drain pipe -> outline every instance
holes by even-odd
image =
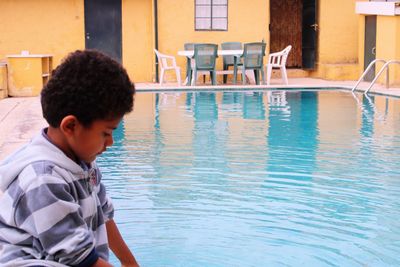
[[[154,0],[153,4],[154,6],[154,31],[155,37],[154,35],[155,41],[155,49],[158,50],[158,0]],[[159,81],[158,62],[158,58],[159,57],[155,56],[155,61],[156,79],[157,84]]]

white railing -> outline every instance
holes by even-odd
[[[386,74],[386,88],[389,88],[389,65],[392,64],[399,64],[400,66],[400,61],[398,60],[391,60],[387,62],[386,62],[376,76],[373,81],[372,81],[370,85],[364,93],[367,94],[369,91],[371,89],[385,69],[386,69],[387,73]]]
[[[373,66],[378,62],[384,62],[386,65],[387,61],[386,60],[380,59],[376,59],[371,62],[363,73],[355,85],[352,89],[352,92],[356,91],[355,90],[364,78],[368,73]],[[387,71],[387,74],[386,79],[387,77],[386,85],[388,88],[389,82],[388,84],[389,74]]]
[[[389,65],[394,64],[399,64],[400,66],[400,60],[391,60],[387,61],[382,59],[376,59],[370,63],[355,85],[352,89],[353,93],[357,88],[360,83],[361,82],[372,67],[374,65],[378,62],[383,62],[385,63],[379,71],[368,87],[364,92],[364,94],[367,94],[373,86],[384,71],[386,70],[386,88],[389,88]]]

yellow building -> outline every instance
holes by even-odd
[[[370,62],[376,59],[381,59],[386,61],[395,60],[400,60],[400,5],[399,1],[390,0],[386,1],[358,1],[356,7],[356,13],[359,14],[359,54],[360,62],[359,66],[360,70],[366,69]],[[391,85],[400,83],[400,68],[398,64],[391,64],[389,67],[389,81]],[[373,77],[374,69],[376,74],[381,68],[383,63],[378,63],[373,69],[369,77],[370,81]],[[382,73],[381,80],[383,82],[385,77],[385,73]]]
[[[220,44],[227,41],[252,42],[264,40],[267,44],[267,53],[279,51],[291,43],[293,47],[288,63],[288,67],[300,69],[301,75],[336,80],[357,79],[364,69],[364,16],[356,13],[356,0],[254,0],[250,1],[242,0],[116,0],[111,1],[81,0],[1,0],[0,5],[2,12],[0,46],[0,60],[10,54],[17,54],[26,49],[32,54],[53,54],[53,66],[57,66],[65,55],[77,49],[96,48],[105,51],[122,62],[135,82],[154,82],[156,78],[156,70],[154,48],[166,54],[175,55],[184,76],[185,58],[177,55],[178,50],[183,50],[184,43],[203,42]],[[378,16],[377,40],[388,40],[377,43],[377,56],[396,58],[400,52],[396,40],[400,38],[400,21],[395,17]],[[222,58],[218,58],[218,68],[222,68]],[[172,75],[167,79],[175,79]],[[393,33],[396,38],[392,41]]]

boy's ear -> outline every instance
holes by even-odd
[[[67,116],[63,118],[60,124],[60,131],[67,135],[71,135],[75,132],[79,122],[75,116],[71,115],[67,115]]]

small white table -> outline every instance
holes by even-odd
[[[241,49],[237,50],[218,50],[217,53],[218,56],[234,56],[235,60],[233,61],[236,62],[238,57],[239,57],[243,54],[243,50],[239,50]],[[187,57],[188,59],[186,68],[189,69],[191,68],[191,60],[195,60],[193,59],[194,55],[194,50],[180,50],[182,51],[178,51],[178,55]],[[233,71],[226,70],[222,71],[218,71],[218,74],[231,74],[232,72]],[[185,83],[190,86],[190,82],[187,76],[186,78],[187,82]],[[236,82],[236,76],[235,74],[234,81],[234,85]]]

